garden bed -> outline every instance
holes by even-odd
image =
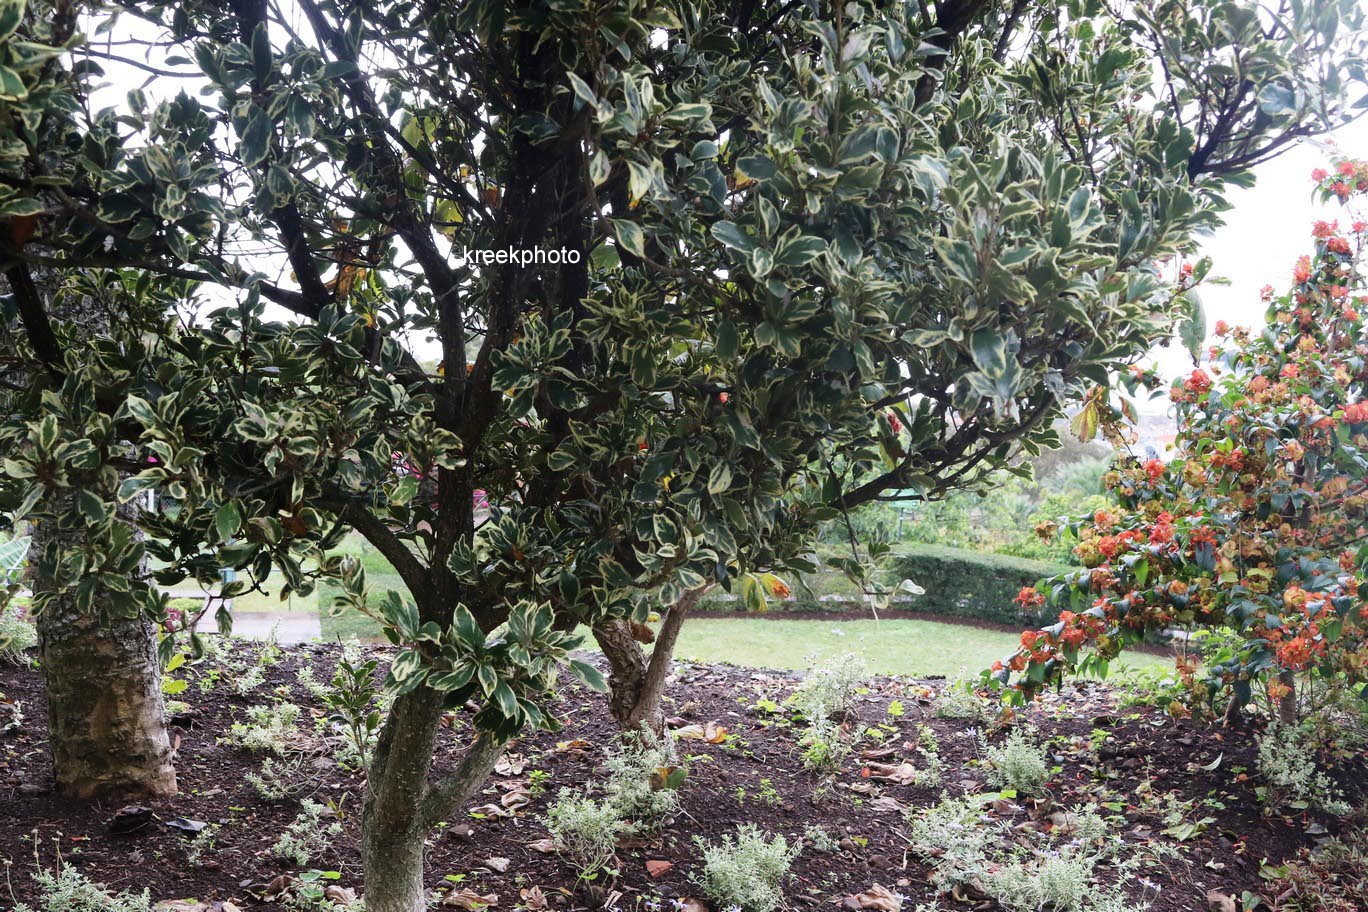
[[[890,901],[866,893],[877,884],[903,897],[906,912],[935,896],[926,861],[909,847],[906,809],[933,806],[942,795],[991,792],[977,731],[997,745],[1006,734],[980,721],[937,715],[947,682],[876,679],[856,698],[855,713],[873,734],[831,780],[802,767],[797,740],[804,728],[783,705],[798,677],[719,666],[680,665],[669,690],[678,700],[666,708],[675,726],[698,726],[712,737],[677,741],[690,770],[680,792],[682,809],[658,836],[623,843],[617,854],[616,871],[576,887],[576,867],[547,848],[543,813],[559,789],[594,781],[615,734],[601,696],[566,686],[560,705],[566,729],[523,738],[468,812],[436,830],[427,854],[427,883],[454,907],[462,889],[486,898],[494,909],[646,908],[658,899],[699,898],[700,851],[693,837],[715,840],[748,822],[805,844],[784,893],[791,908],[875,908]],[[362,892],[357,843],[363,778],[334,761],[335,738],[314,724],[327,710],[297,676],[306,665],[319,682],[331,677],[339,647],[309,646],[291,650],[263,669],[263,681],[241,696],[232,684],[252,665],[258,646],[237,645],[225,671],[214,680],[205,664],[180,672],[189,685],[177,698],[191,705],[174,717],[180,795],[146,802],[156,819],[127,835],[111,835],[110,822],[125,801],[71,802],[52,793],[40,673],[32,669],[0,667],[0,693],[23,708],[18,722],[0,705],[0,858],[6,862],[7,884],[0,885],[0,908],[36,899],[31,873],[63,862],[116,890],[148,888],[155,900],[229,901],[241,909],[282,909],[301,870],[338,872],[328,883]],[[1178,853],[1127,877],[1124,890],[1162,912],[1208,909],[1208,896],[1264,891],[1271,872],[1339,831],[1338,821],[1305,813],[1266,816],[1259,803],[1251,734],[1179,720],[1128,703],[1110,686],[1084,682],[1047,696],[1018,719],[1035,726],[1050,766],[1048,793],[1038,802],[1009,797],[985,804],[985,813],[1015,828],[1049,832],[1069,805],[1096,807],[1129,848],[1164,843]],[[311,781],[305,794],[275,803],[261,798],[245,777],[260,770],[264,755],[218,742],[249,708],[281,700],[298,704],[302,770]],[[336,809],[342,832],[304,865],[272,858],[272,846],[298,814],[304,796]],[[920,724],[934,731],[944,769],[939,786],[898,784],[900,763],[922,764]],[[196,865],[186,857],[190,838],[167,824],[177,818],[219,826]],[[469,729],[462,714],[443,733],[438,768],[450,768]],[[1361,764],[1336,776],[1356,806],[1365,768]],[[946,909],[992,908],[962,890],[966,903],[943,899]],[[821,827],[833,843],[818,851],[811,827]]]

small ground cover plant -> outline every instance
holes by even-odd
[[[125,891],[114,895],[85,876],[68,863],[55,872],[43,870],[34,875],[42,896],[36,908],[20,903],[14,907],[14,912],[151,912],[152,906],[148,890],[136,895]]]
[[[342,833],[342,826],[330,808],[307,798],[300,802],[301,811],[276,841],[272,849],[274,855],[299,867],[307,866],[310,861],[328,850],[334,838]]]
[[[791,866],[801,850],[801,845],[790,846],[781,834],[768,839],[755,825],[744,825],[734,834],[712,842],[695,837],[703,856],[703,867],[696,881],[707,897],[720,909],[738,908],[741,912],[771,912],[782,904],[784,884]]]

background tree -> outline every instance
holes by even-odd
[[[1368,493],[1368,403],[1364,402],[1368,352],[1363,329],[1364,283],[1359,267],[1366,224],[1355,219],[1350,226],[1317,222],[1314,254],[1297,260],[1291,290],[1278,297],[1266,286],[1267,323],[1258,333],[1217,325],[1223,343],[1212,348],[1210,363],[1173,382],[1170,394],[1180,424],[1171,461],[1122,459],[1104,479],[1115,505],[1077,522],[1078,552],[1085,569],[1051,582],[1046,591],[1023,590],[1022,601],[1068,606],[1051,628],[1024,633],[1021,650],[995,669],[1017,695],[1029,695],[1070,670],[1104,669],[1126,644],[1147,634],[1175,627],[1210,632],[1233,631],[1236,638],[1201,669],[1195,656],[1180,659],[1180,672],[1201,706],[1227,694],[1229,715],[1249,703],[1257,688],[1265,689],[1284,723],[1296,721],[1298,689],[1308,701],[1315,685],[1328,693],[1368,682],[1368,609],[1360,592],[1368,550],[1362,544]],[[1320,197],[1345,202],[1368,191],[1368,164],[1343,159],[1314,175]],[[1153,373],[1137,370],[1130,383],[1158,382]]]
[[[1192,304],[1159,278],[1155,262],[1190,249],[1193,231],[1216,223],[1224,182],[1290,132],[1323,129],[1343,118],[1362,43],[1352,2],[1296,6],[1267,23],[1235,4],[1185,5],[879,4],[359,3],[225,3],[121,3],[108,45],[86,44],[54,72],[50,17],[36,10],[7,29],[0,210],[35,231],[5,246],[6,268],[78,270],[127,312],[74,353],[41,300],[19,297],[15,307],[34,366],[91,365],[45,386],[4,428],[6,506],[23,519],[63,482],[38,470],[53,458],[31,435],[57,413],[57,446],[96,454],[75,466],[103,493],[82,523],[100,553],[156,559],[153,577],[130,573],[129,596],[157,623],[167,619],[151,583],[214,582],[222,564],[242,571],[225,596],[282,577],[281,592],[309,593],[319,575],[339,579],[345,603],[375,615],[398,647],[387,684],[396,695],[371,766],[362,824],[367,906],[373,912],[421,909],[423,836],[482,783],[507,738],[528,726],[554,726],[550,694],[561,665],[597,686],[597,672],[566,654],[576,622],[600,629],[770,569],[806,570],[815,527],[877,497],[922,497],[981,482],[1015,453],[1050,445],[1060,403],[1166,336]],[[329,553],[354,528],[394,565],[412,597],[370,602],[361,569]],[[429,778],[441,713],[476,701],[471,745],[450,774]],[[98,518],[152,490],[170,508],[136,515],[147,541],[123,540]],[[115,102],[92,89],[110,65],[151,69],[149,86]],[[506,257],[484,266],[456,251],[512,249],[576,253],[536,265]],[[1183,56],[1183,71],[1155,85],[1155,57]],[[153,63],[122,50],[152,31]],[[1145,47],[1178,23],[1183,42]],[[1324,91],[1316,66],[1334,71],[1339,89]]]

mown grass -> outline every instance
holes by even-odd
[[[807,619],[801,620],[760,617],[722,618],[694,617],[683,626],[675,656],[705,663],[727,663],[739,666],[783,670],[800,670],[830,658],[853,652],[863,660],[871,673],[913,676],[975,674],[1012,652],[1020,637],[1006,632],[961,624],[917,619],[857,620]],[[324,640],[351,638],[372,639],[380,637],[380,631],[370,619],[351,611],[336,617],[322,616]],[[1131,653],[1113,665],[1113,673],[1123,674],[1127,668],[1139,669],[1171,667],[1170,660],[1149,654]],[[581,629],[586,649],[597,649],[587,629]]]

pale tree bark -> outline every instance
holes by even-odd
[[[35,616],[42,668],[47,686],[50,749],[58,792],[83,799],[109,794],[170,795],[177,789],[172,750],[165,725],[160,673],[154,628],[146,617],[111,618],[106,625],[94,614],[78,609],[73,591],[52,596]],[[54,529],[51,519],[34,523],[30,565],[37,565],[37,555],[55,539],[59,549],[82,548],[78,531]],[[51,582],[35,574],[31,584],[36,595],[50,590]],[[101,593],[96,592],[94,611],[100,610]]]
[[[483,786],[505,748],[486,735],[477,736],[455,769],[436,782],[429,781],[442,711],[442,695],[425,686],[397,697],[384,726],[368,778],[368,789],[362,816],[362,858],[367,912],[423,912],[427,907],[423,878],[424,839],[434,826],[454,812]]]
[[[593,628],[594,635],[609,664],[610,712],[622,731],[633,730],[644,724],[657,734],[662,733],[664,722],[661,701],[679,633],[687,615],[709,587],[702,586],[686,592],[668,611],[654,640],[652,652],[647,656],[635,635],[631,623],[624,621],[611,621]]]
[[[173,752],[166,729],[155,630],[147,617],[120,618],[107,611],[106,593],[96,591],[90,612],[78,608],[74,592],[54,593],[52,579],[31,568],[29,583],[36,596],[49,594],[35,615],[42,669],[48,690],[49,744],[58,792],[81,799],[110,794],[166,795],[176,792]],[[60,294],[60,279],[53,271],[16,268],[5,275],[5,282],[27,306],[24,320],[27,339],[49,371],[60,372],[65,366],[47,315],[77,327],[78,337],[87,338],[108,330],[108,317],[98,302],[82,296]],[[87,542],[79,528],[59,528],[53,519],[34,521],[29,566],[41,567],[41,556],[49,547],[61,552],[83,549]],[[50,495],[45,510],[59,516],[69,513],[77,490],[67,489]],[[131,523],[135,505],[118,508],[117,519]]]

